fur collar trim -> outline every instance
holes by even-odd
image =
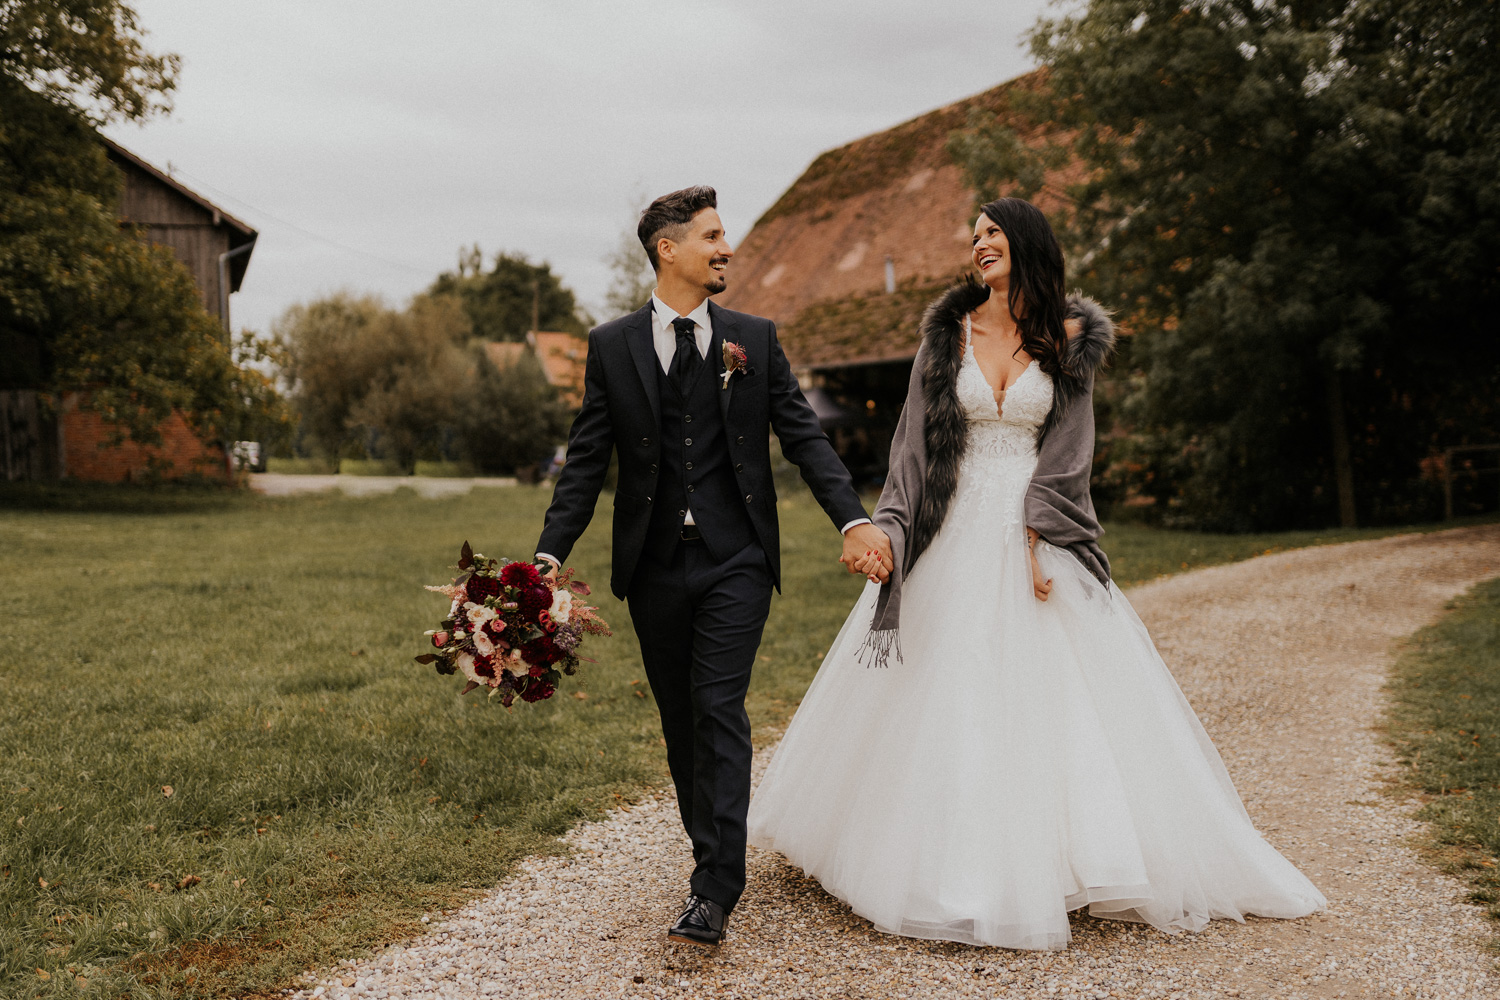
[[[967,443],[967,422],[957,399],[956,384],[964,353],[964,317],[989,298],[990,289],[971,274],[953,286],[927,308],[921,323],[922,355],[921,385],[925,417],[923,432],[927,463],[924,487],[912,531],[911,558],[913,563],[940,530],[956,488],[959,468]],[[1068,297],[1065,316],[1069,337],[1068,348],[1060,371],[1050,373],[1054,387],[1053,406],[1039,432],[1039,442],[1071,406],[1081,401],[1088,406],[1094,374],[1106,361],[1114,345],[1113,325],[1107,312],[1096,302],[1077,293]]]

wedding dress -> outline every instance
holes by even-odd
[[[1115,585],[1103,586],[1068,552],[1038,541],[1036,558],[1054,586],[1045,604],[1034,598],[1023,521],[1023,500],[1036,460],[1036,433],[1052,403],[1052,382],[1034,361],[1009,388],[1001,412],[968,343],[955,389],[968,421],[968,442],[947,520],[905,581],[900,626],[900,656],[883,669],[866,666],[860,658],[880,587],[869,583],[830,649],[761,781],[749,811],[750,843],[779,852],[885,933],[1021,949],[1061,949],[1070,939],[1068,911],[1086,906],[1094,916],[1146,922],[1168,933],[1200,930],[1213,918],[1301,917],[1327,905],[1323,895],[1255,830],[1215,749],[1127,600]]]

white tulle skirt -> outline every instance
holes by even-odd
[[[1156,651],[1145,628],[1118,588],[1102,586],[1069,552],[1038,543],[1038,559],[1055,586],[1046,604],[1033,598],[1023,528],[967,519],[954,529],[945,526],[905,583],[901,621],[901,657],[882,670],[859,662],[879,590],[869,583],[830,650],[763,777],[749,811],[750,842],[779,852],[885,933],[1020,949],[1061,949],[1070,939],[1068,911],[1086,906],[1094,916],[1146,922],[1166,932],[1197,931],[1214,918],[1300,917],[1326,906],[1324,896],[1255,830],[1210,739]]]

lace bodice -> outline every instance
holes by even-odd
[[[969,319],[965,317],[965,347],[955,389],[968,426],[968,439],[951,516],[999,517],[1004,524],[1020,523],[1023,496],[1035,467],[1037,434],[1053,403],[1053,383],[1034,360],[1006,391],[1002,411],[974,356]]]

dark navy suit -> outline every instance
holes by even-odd
[[[866,516],[852,482],[800,390],[770,321],[708,303],[712,338],[707,355],[687,384],[677,387],[663,372],[653,341],[651,304],[590,332],[582,410],[571,428],[567,454],[536,550],[565,560],[592,517],[613,451],[619,455],[618,485],[614,500],[611,590],[627,600],[662,724],[682,819],[695,851],[692,891],[732,910],[745,886],[745,830],[752,752],[744,699],[774,586],[780,587],[779,532],[768,445],[772,430],[837,528]],[[744,348],[749,364],[724,384],[722,346],[728,340]],[[701,540],[682,541],[682,526],[689,506]]]

